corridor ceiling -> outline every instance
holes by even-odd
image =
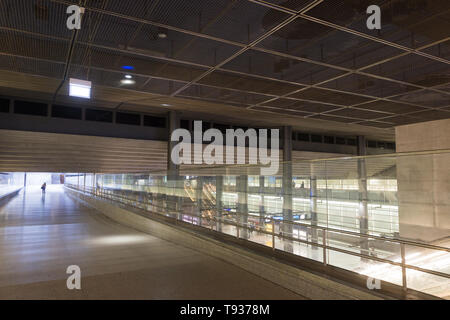
[[[0,0],[0,86],[19,92],[32,92],[44,98],[67,99],[67,79],[76,78],[93,81],[93,104],[122,110],[147,111],[172,109],[213,114],[256,121],[292,124],[298,128],[306,127],[324,131],[391,135],[395,126],[450,117],[450,1],[446,0],[231,0],[92,0],[70,1],[48,0]],[[67,6],[77,4],[85,7],[81,30],[72,32],[66,26]],[[382,8],[382,30],[368,30],[366,8],[374,3]],[[133,75],[136,84],[126,86],[120,83],[126,73]],[[133,66],[134,70],[126,71],[121,66]]]

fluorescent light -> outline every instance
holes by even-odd
[[[121,82],[122,84],[127,85],[132,85],[136,83],[134,80],[130,79],[122,79]]]
[[[72,78],[70,78],[69,91],[69,95],[71,96],[85,98],[90,99],[91,95],[91,82]]]

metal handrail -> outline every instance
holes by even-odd
[[[410,240],[400,239],[381,236],[370,234],[360,233],[356,232],[332,228],[324,226],[318,226],[312,225],[290,220],[283,220],[283,224],[284,223],[300,226],[309,227],[317,229],[325,229],[326,231],[344,234],[374,239],[392,242],[400,244],[402,243],[406,245],[418,246],[423,248],[444,251],[450,252],[450,248],[443,247],[425,243],[421,242],[417,242]],[[135,190],[123,189],[124,191],[141,192]],[[214,210],[216,207],[210,207],[204,210]],[[176,189],[185,190],[180,187],[174,187],[170,189]],[[264,217],[266,219],[275,220],[271,217]],[[122,190],[120,189],[112,189],[115,190]],[[109,188],[104,190],[110,190]]]
[[[406,264],[405,257],[405,245],[407,245],[441,251],[450,252],[449,248],[432,245],[406,240],[389,238],[342,230],[327,227],[311,225],[287,220],[283,220],[283,223],[293,224],[310,228],[322,230],[322,244],[315,242],[292,237],[283,234],[275,235],[275,227],[276,220],[269,218],[264,218],[270,220],[272,227],[272,232],[247,226],[248,224],[230,221],[226,221],[223,217],[217,216],[208,216],[196,215],[188,213],[182,213],[185,215],[209,221],[219,222],[236,227],[238,239],[239,237],[239,229],[241,228],[272,236],[272,249],[275,250],[275,238],[278,237],[284,240],[295,241],[318,247],[324,249],[323,262],[327,266],[326,254],[326,250],[330,250],[343,253],[400,267],[402,268],[402,275],[403,289],[407,290],[406,277],[406,269],[414,270],[446,278],[450,278],[450,274]],[[339,233],[391,242],[400,244],[401,252],[401,262],[392,261],[388,259],[381,258],[362,253],[359,253],[331,246],[327,244],[327,232]],[[126,197],[116,193],[117,189],[110,190],[101,188],[87,187],[81,187],[74,185],[68,185],[71,189],[86,192],[86,188],[92,195],[104,197],[105,193],[103,190],[112,191],[105,194],[110,197],[105,197],[109,200],[129,205],[130,199],[133,203],[139,200],[135,199],[131,199]],[[112,199],[113,197],[126,200],[122,202]],[[157,208],[166,208],[163,206],[157,206],[151,203],[150,205]],[[141,209],[139,206],[132,206]],[[173,219],[178,220],[177,218],[171,217]],[[96,191],[100,188],[100,192]],[[236,218],[240,218],[237,214]]]

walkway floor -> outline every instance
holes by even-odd
[[[301,296],[243,270],[214,258],[134,230],[118,224],[92,209],[83,206],[69,198],[60,186],[49,186],[46,195],[41,195],[39,188],[27,188],[0,209],[0,299],[303,299]],[[69,265],[78,265],[82,271],[81,290],[68,290],[66,286],[67,275],[66,270]]]

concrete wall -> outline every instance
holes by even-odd
[[[449,153],[429,154],[399,157],[397,161],[398,196],[399,201],[400,235],[404,237],[429,241],[435,241],[450,235],[450,151]],[[450,149],[450,119],[447,119],[396,127],[396,134],[397,152],[433,151]]]

